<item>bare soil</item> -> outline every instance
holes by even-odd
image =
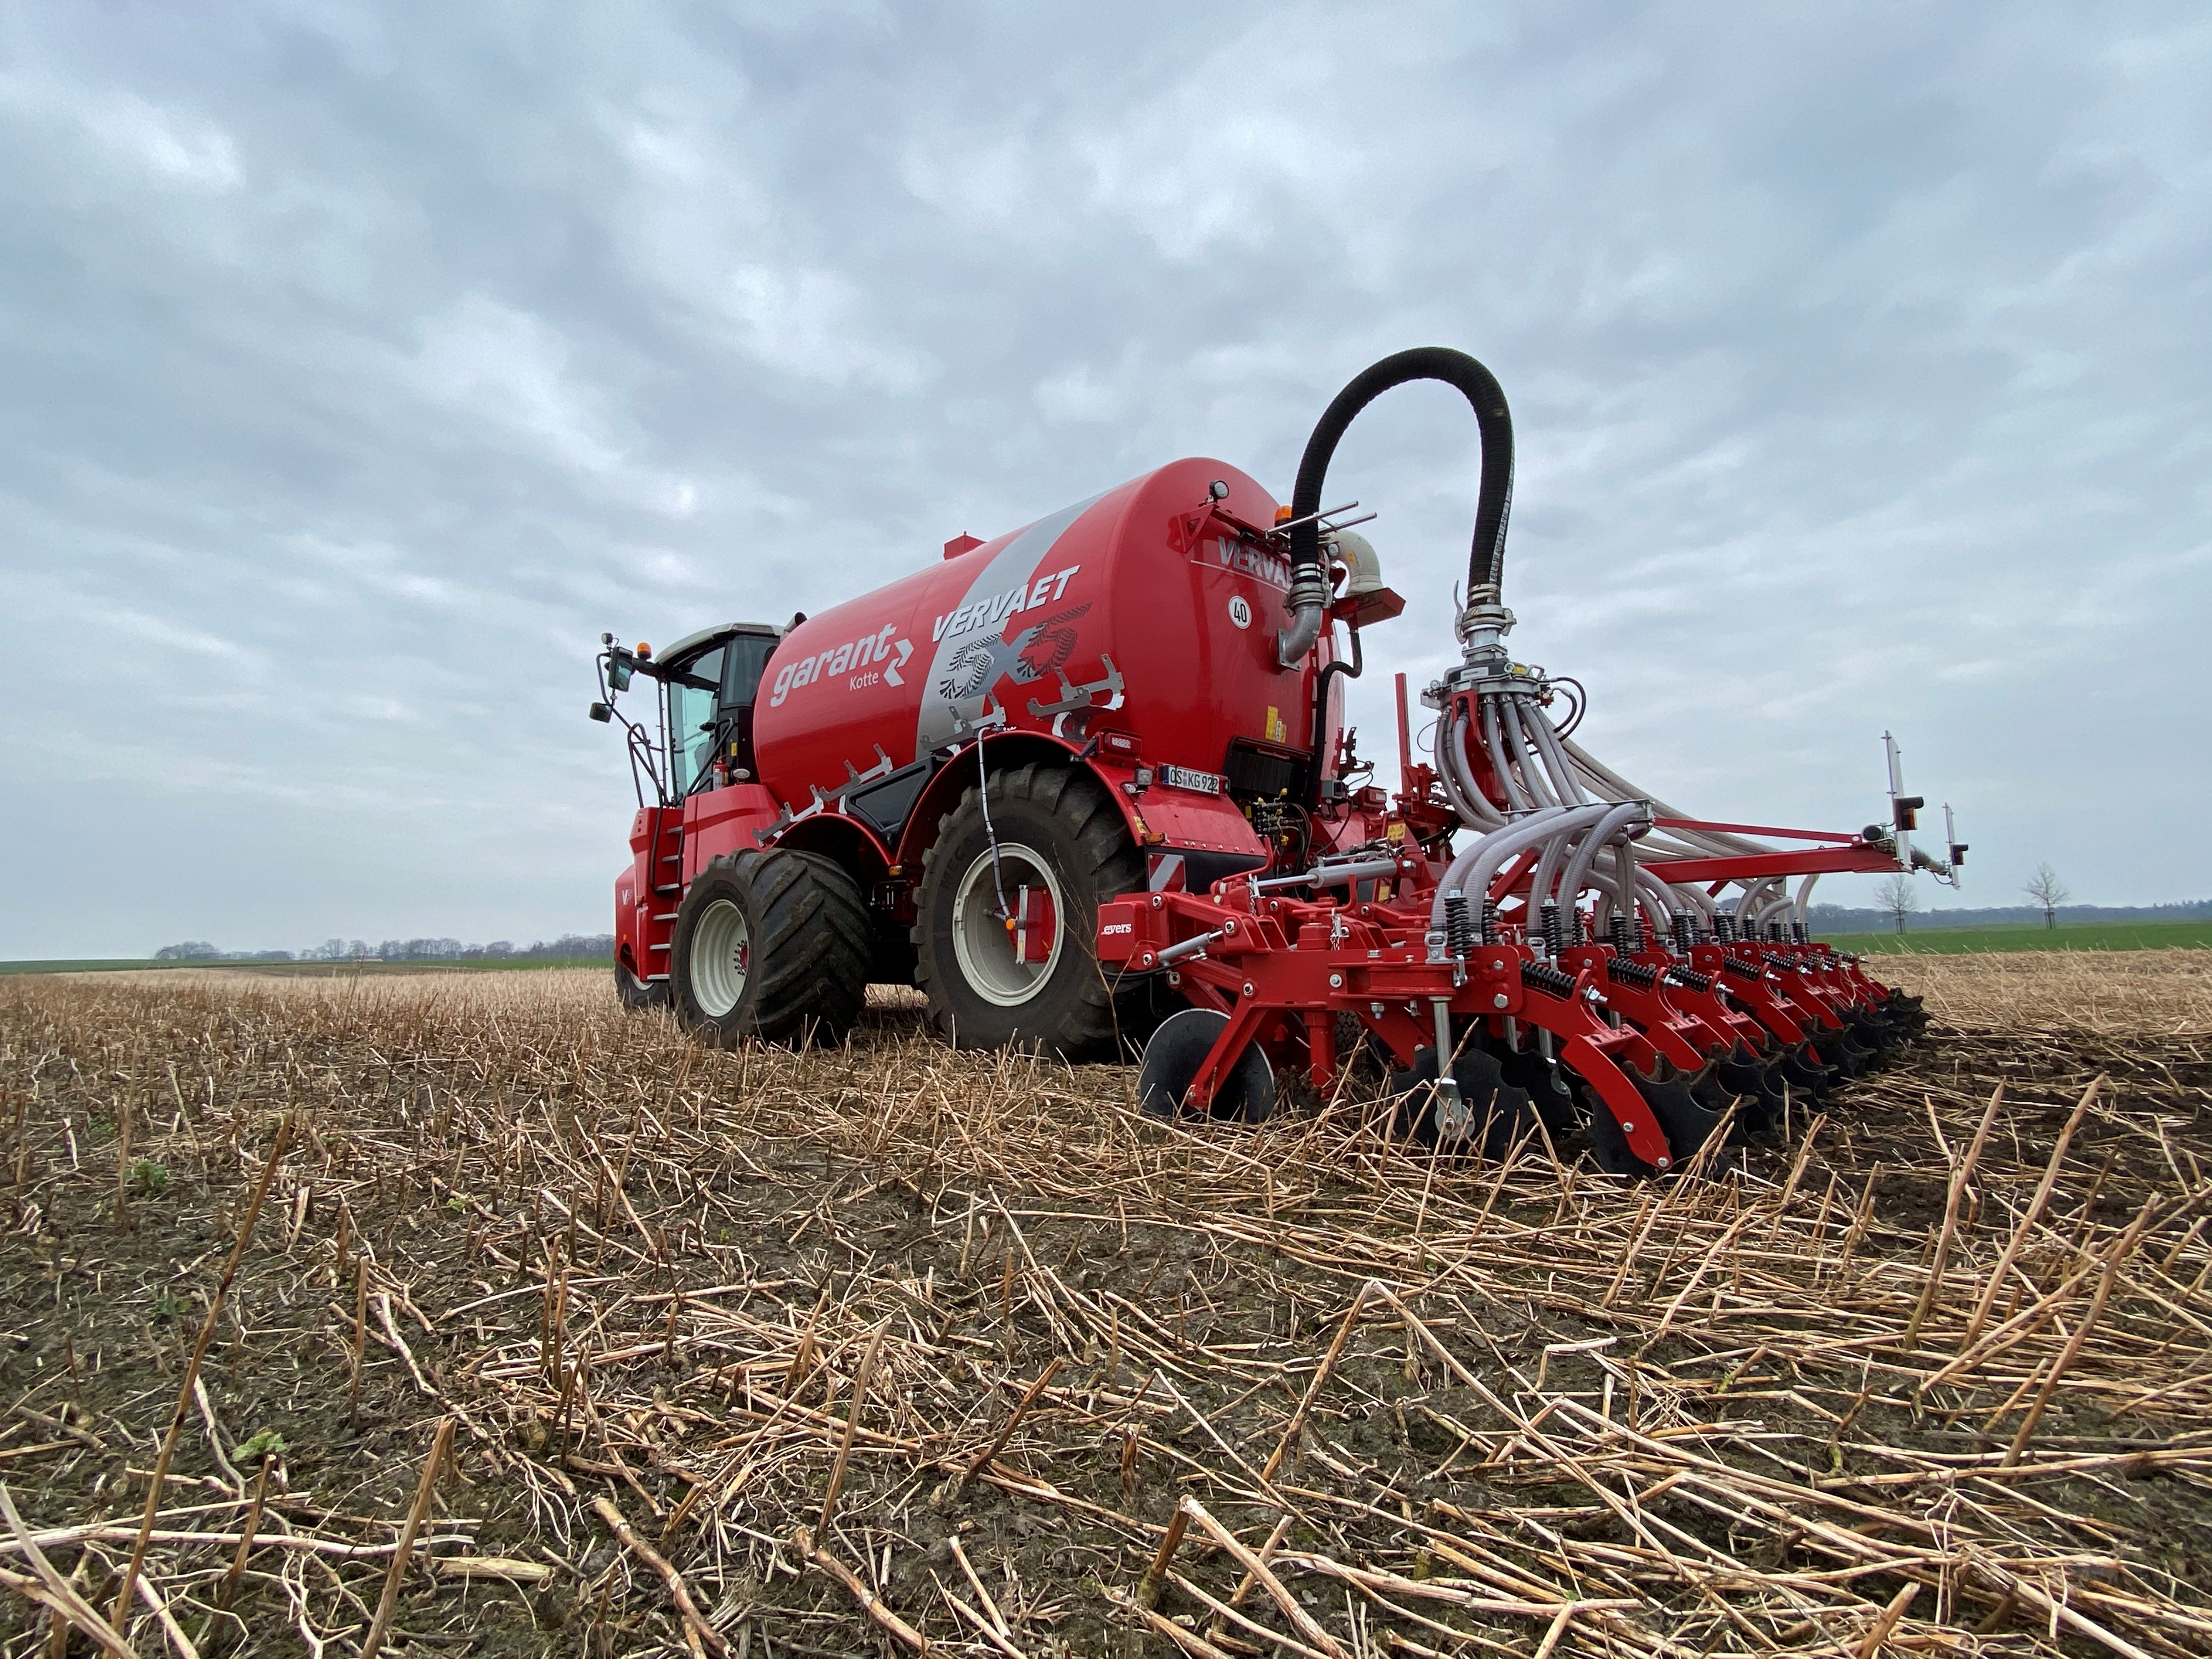
[[[358,1654],[440,1422],[454,1425],[382,1650],[429,1655],[775,1653],[1213,1654],[2202,1653],[2212,1649],[2212,953],[1954,957],[1899,964],[1939,1017],[1931,1039],[1769,1146],[1715,1155],[1684,1178],[1627,1184],[1530,1146],[1504,1167],[1409,1157],[1382,1105],[1346,1091],[1255,1131],[1166,1129],[1132,1111],[1133,1071],[948,1051],[927,1037],[913,997],[880,994],[852,1043],[833,1053],[701,1050],[661,1017],[624,1017],[596,974],[283,979],[222,974],[7,980],[0,992],[0,1474],[24,1528],[0,1532],[0,1655],[95,1652],[58,1628],[30,1549],[87,1605],[110,1609],[210,1299],[281,1124],[289,1139],[185,1406],[127,1636],[140,1652]],[[1977,1169],[1954,1179],[2001,1083]],[[698,1615],[689,1622],[647,1548],[664,1557]],[[254,1547],[225,1590],[258,1487]]]

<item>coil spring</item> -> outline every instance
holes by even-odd
[[[1606,965],[1608,978],[1616,983],[1630,985],[1648,990],[1656,988],[1658,976],[1656,970],[1647,965],[1630,960],[1621,955],[1607,957]]]
[[[1617,912],[1611,919],[1609,929],[1611,945],[1617,953],[1628,954],[1631,949],[1631,933],[1629,919]]]
[[[1468,899],[1462,891],[1454,890],[1446,895],[1444,902],[1446,931],[1448,948],[1455,957],[1464,959],[1476,946],[1476,936]]]
[[[1561,954],[1565,947],[1565,920],[1556,902],[1547,900],[1541,907],[1540,921],[1542,935],[1547,953],[1554,958]]]
[[[1725,915],[1717,915],[1712,924],[1713,937],[1716,942],[1723,945],[1734,942],[1736,937],[1735,922],[1732,917]]]
[[[1520,975],[1523,985],[1563,999],[1571,995],[1576,981],[1575,976],[1547,963],[1524,960],[1520,966]]]
[[[1498,942],[1498,908],[1494,901],[1486,898],[1482,908],[1480,928],[1481,944],[1494,945]]]
[[[1709,992],[1713,985],[1711,977],[1678,964],[1668,969],[1668,976],[1675,982],[1699,994]]]
[[[1693,925],[1688,915],[1678,912],[1672,917],[1671,927],[1674,946],[1676,951],[1686,957],[1693,949],[1695,945]]]
[[[1795,942],[1803,945],[1811,944],[1808,925],[1801,921],[1793,921],[1790,925],[1791,931]]]
[[[1723,956],[1723,967],[1724,972],[1736,978],[1756,982],[1762,977],[1762,969],[1757,963],[1746,962],[1732,954]]]

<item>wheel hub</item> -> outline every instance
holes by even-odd
[[[1032,999],[1050,979],[1066,945],[1065,902],[1059,879],[1046,860],[1027,846],[1001,842],[995,855],[987,848],[963,873],[955,890],[951,924],[954,952],[963,979],[975,994],[1001,1007],[1018,1006]]]
[[[744,995],[750,964],[750,929],[742,908],[731,899],[717,899],[708,907],[692,936],[690,963],[692,994],[702,1012],[711,1018],[721,1018],[736,1007]]]

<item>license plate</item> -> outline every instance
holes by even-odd
[[[1220,796],[1225,788],[1225,778],[1220,775],[1174,765],[1164,765],[1159,769],[1159,781],[1165,786],[1212,796]]]

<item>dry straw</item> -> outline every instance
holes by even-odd
[[[1133,1110],[1131,1071],[948,1050],[923,1034],[910,1000],[883,997],[852,1044],[834,1052],[701,1051],[662,1018],[622,1016],[598,976],[527,974],[380,981],[164,979],[0,984],[0,1037],[21,1118],[24,1217],[106,1211],[110,1170],[71,1165],[67,1122],[131,1089],[141,1152],[240,1207],[234,1268],[269,1340],[325,1343],[339,1411],[357,1387],[364,1419],[445,1426],[404,1519],[369,1521],[272,1489],[210,1507],[152,1492],[137,1528],[105,1520],[84,1489],[42,1492],[43,1522],[0,1541],[0,1571],[52,1598],[35,1561],[125,1545],[181,1628],[207,1620],[229,1569],[246,1625],[329,1644],[395,1605],[411,1553],[433,1547],[455,1571],[411,1578],[410,1620],[452,1641],[514,1611],[471,1583],[535,1583],[584,1641],[642,1653],[853,1650],[860,1620],[898,1649],[1233,1655],[1540,1654],[1543,1659],[1665,1659],[1692,1653],[2197,1655],[2212,1648],[2212,1606],[2161,1565],[2165,1537],[2210,1548],[2212,1125],[2203,1120],[2212,991],[2195,961],[2169,960],[1914,963],[1910,970],[1950,1031],[1897,1066],[1838,1092],[1792,1146],[1714,1154],[1699,1176],[1638,1187],[1557,1164],[1533,1142],[1505,1165],[1414,1156],[1358,1081],[1255,1132],[1152,1124]],[[280,1180],[312,1191],[328,1233],[247,1249],[257,1200]],[[468,1554],[474,1516],[525,1516],[545,1559]],[[301,1136],[284,1168],[252,1151],[286,1104]],[[2115,1516],[2114,1492],[2164,1497],[2155,1528]],[[591,1540],[612,1534],[611,1566],[583,1571]],[[443,1466],[451,1514],[429,1515]]]

